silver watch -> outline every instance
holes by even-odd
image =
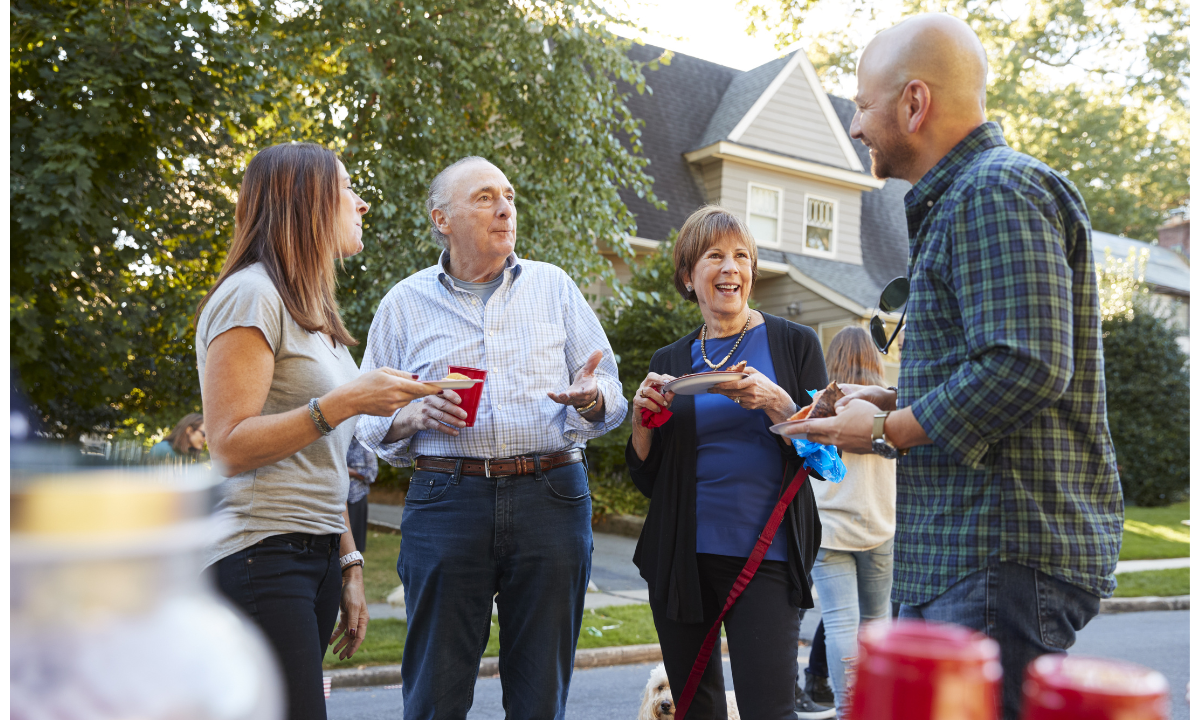
[[[339,557],[340,569],[344,569],[350,565],[356,563],[361,565],[366,564],[362,554],[358,550]]]

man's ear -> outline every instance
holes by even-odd
[[[909,134],[916,134],[921,129],[928,118],[931,110],[931,94],[929,86],[923,80],[912,80],[904,88],[901,94],[901,124]]]
[[[431,212],[431,219],[435,226],[443,235],[448,234],[449,226],[449,217],[446,212],[439,208],[434,208]]]

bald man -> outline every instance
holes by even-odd
[[[1114,589],[1123,518],[1122,499],[1107,422],[1097,289],[1088,215],[1080,194],[1059,172],[1008,147],[997,124],[985,121],[987,64],[981,42],[964,22],[945,15],[918,15],[879,34],[863,51],[858,68],[857,110],[850,132],[870,148],[874,175],[913,183],[905,201],[911,245],[907,326],[898,389],[848,387],[836,418],[809,421],[793,430],[852,452],[899,456],[894,598],[902,604],[900,616],[956,623],[990,634],[1001,646],[1004,718],[1018,718],[1024,669],[1037,655],[1065,651]]]

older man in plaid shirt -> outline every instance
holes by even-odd
[[[1004,718],[1018,718],[1024,667],[1039,654],[1065,651],[1115,588],[1114,574],[1121,538],[1123,505],[1107,423],[1097,287],[1087,213],[1078,191],[1059,172],[1006,146],[998,124],[985,121],[986,58],[979,40],[964,22],[941,14],[913,17],[880,34],[865,48],[858,67],[857,111],[850,133],[871,148],[874,175],[912,181],[906,204],[910,239],[908,322],[898,389],[851,388],[837,418],[811,421],[796,431],[849,451],[904,455],[899,459],[894,598],[902,603],[901,616],[956,623],[989,633],[1001,646]]]
[[[402,669],[405,720],[464,719],[470,709],[481,656],[488,642],[494,597],[499,612],[501,685],[509,718],[563,718],[591,564],[591,508],[583,446],[623,422],[627,411],[613,353],[598,320],[574,282],[559,267],[515,256],[517,201],[514,189],[499,168],[475,156],[448,167],[431,183],[427,205],[435,239],[445,248],[437,265],[402,280],[383,298],[371,328],[361,369],[404,368],[429,381],[443,378],[451,364],[488,371],[474,425],[466,428],[467,415],[453,389],[411,404],[391,418],[361,417],[357,437],[391,464],[415,466],[402,519],[403,539],[397,568],[405,588],[408,626]]]

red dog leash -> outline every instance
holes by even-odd
[[[783,493],[759,537],[753,550],[745,565],[733,585],[722,610],[708,634],[694,663],[684,688],[676,704],[676,720],[684,720],[688,709],[694,696],[720,634],[723,619],[756,573],[777,531],[787,507],[795,496],[807,477],[808,469],[802,466]]]

